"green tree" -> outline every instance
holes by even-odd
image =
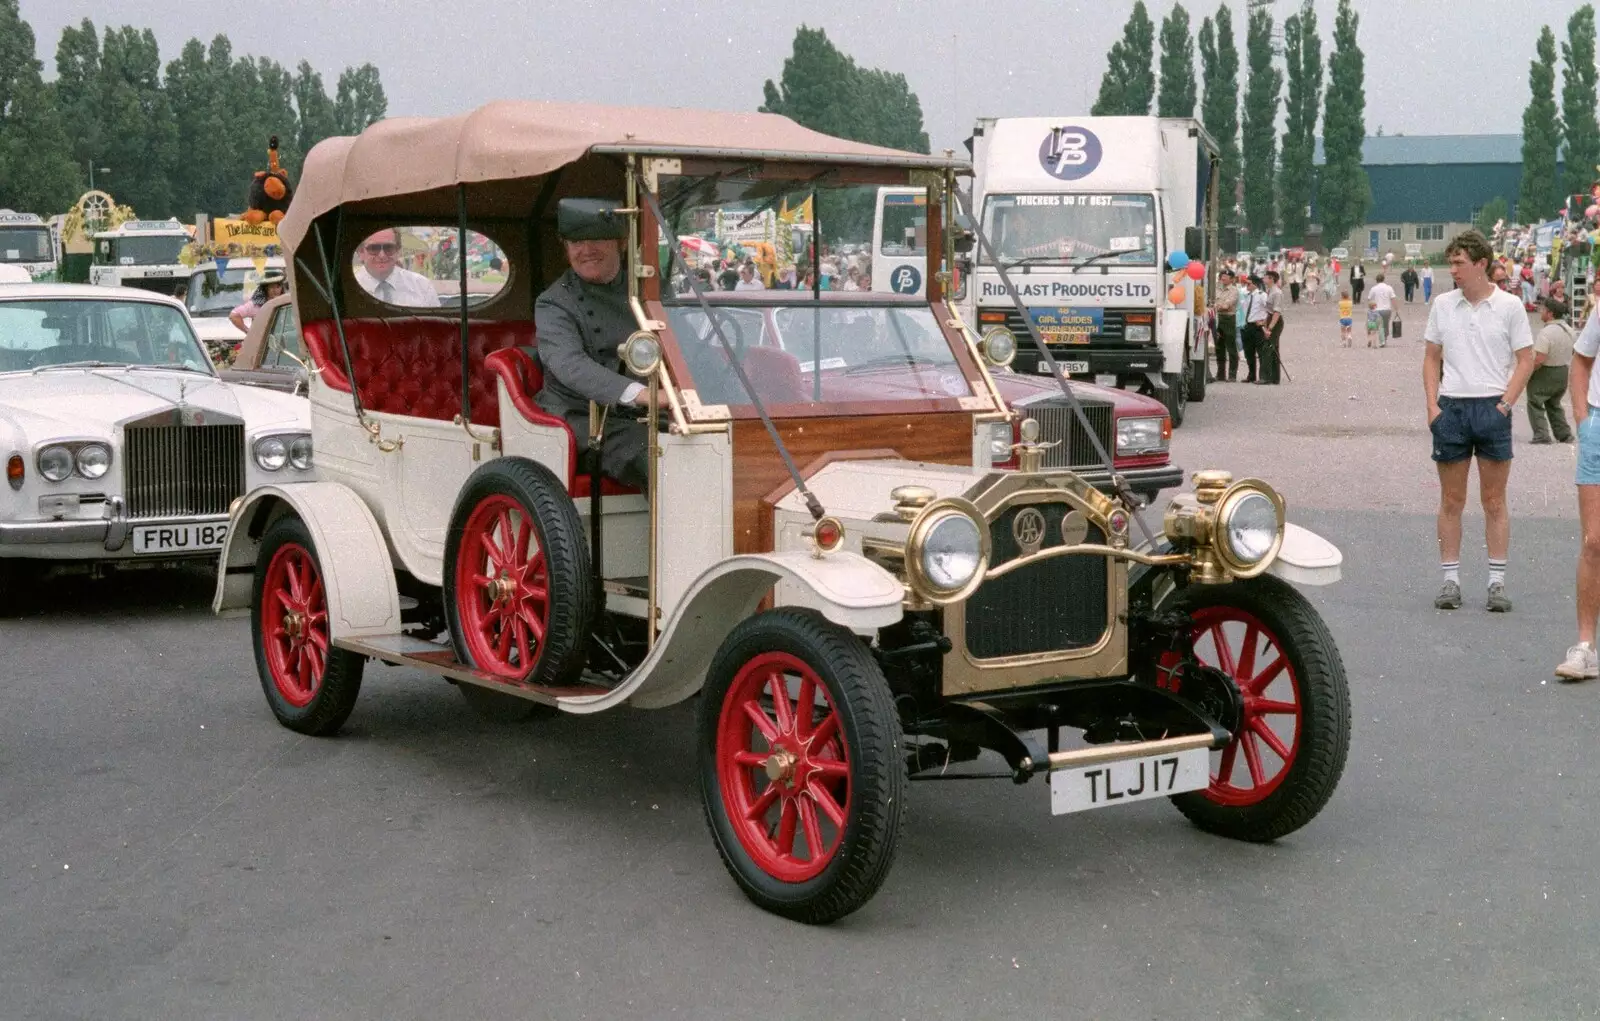
[[[183,212],[205,211],[218,214],[231,210],[231,191],[225,182],[237,141],[228,119],[227,96],[227,71],[231,61],[227,39],[220,35],[213,40],[211,52],[199,39],[190,39],[166,68],[165,87],[173,112],[179,150],[184,155],[172,172],[173,189],[187,207]],[[223,55],[221,74],[211,56],[220,51]]]
[[[42,65],[35,55],[35,37],[30,25],[21,18],[17,0],[0,0],[0,207],[49,215],[67,208],[81,190],[70,141],[59,114],[53,92],[41,80]]]
[[[1591,4],[1585,4],[1572,14],[1567,24],[1568,38],[1560,47],[1563,59],[1562,114],[1566,147],[1567,191],[1586,190],[1591,182],[1600,176],[1600,126],[1596,117],[1597,88],[1595,11]]]
[[[1282,140],[1282,155],[1279,182],[1279,210],[1285,239],[1297,243],[1303,241],[1309,222],[1309,210],[1313,196],[1313,170],[1317,122],[1322,95],[1323,78],[1320,41],[1315,12],[1310,0],[1303,0],[1301,10],[1285,19],[1284,32],[1288,90],[1286,130]]]
[[[99,159],[102,134],[100,52],[99,36],[93,23],[86,17],[77,27],[69,26],[63,29],[56,51],[56,79],[53,85],[57,107],[68,128],[73,144],[74,162],[87,169],[92,160]]]
[[[110,190],[120,204],[130,205],[143,217],[164,218],[178,213],[170,174],[179,159],[178,133],[170,103],[162,87],[159,48],[152,30],[129,27],[105,30],[101,46],[99,99],[101,104],[103,132],[99,161],[111,169]]]
[[[294,104],[298,115],[299,131],[297,148],[302,157],[318,142],[337,133],[338,125],[334,104],[327,95],[321,75],[305,60],[301,60],[297,68],[293,84]],[[291,176],[297,179],[301,167],[297,165],[291,169]]]
[[[1359,19],[1349,0],[1339,0],[1335,21],[1324,117],[1324,164],[1317,182],[1317,208],[1327,244],[1340,245],[1353,229],[1364,222],[1371,203],[1370,184],[1362,164],[1362,146],[1364,138],[1364,56],[1358,44]]]
[[[387,114],[387,102],[378,69],[369,62],[358,67],[346,68],[341,74],[336,85],[335,116],[340,134],[357,134],[372,124],[383,119]]]
[[[767,80],[763,87],[764,100],[759,111],[784,115],[808,128],[837,137],[924,153],[930,149],[919,99],[911,90],[903,74],[862,67],[829,40],[823,30],[801,26],[796,33],[791,56],[785,59],[780,80]]]
[[[1273,62],[1272,36],[1273,24],[1270,9],[1258,8],[1250,13],[1247,29],[1248,74],[1243,111],[1243,172],[1245,221],[1253,238],[1260,238],[1272,230],[1275,220],[1274,174],[1276,167],[1276,146],[1275,127],[1283,75]]]
[[[1530,62],[1529,81],[1531,97],[1523,115],[1522,140],[1522,171],[1518,202],[1518,218],[1525,222],[1536,223],[1553,214],[1562,202],[1558,173],[1558,155],[1561,144],[1562,127],[1554,96],[1554,80],[1556,49],[1555,38],[1549,26],[1543,26],[1536,45],[1536,58]]]
[[[1238,189],[1240,170],[1238,87],[1239,56],[1235,42],[1230,8],[1223,2],[1214,17],[1204,19],[1198,36],[1204,83],[1202,106],[1202,123],[1220,148],[1220,188],[1223,221],[1230,224],[1237,221]]]
[[[1143,0],[1136,0],[1121,39],[1113,45],[1108,54],[1108,67],[1102,78],[1099,94],[1091,110],[1092,115],[1149,115],[1156,82],[1153,66],[1154,27]]]
[[[1189,14],[1181,3],[1175,4],[1162,23],[1160,73],[1157,107],[1159,117],[1193,118],[1196,104],[1196,87],[1194,63],[1194,45]]]
[[[1491,237],[1496,223],[1509,217],[1509,207],[1506,199],[1501,196],[1496,196],[1483,206],[1474,219],[1474,226],[1486,237]]]

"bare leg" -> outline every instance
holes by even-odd
[[[1507,558],[1510,534],[1510,523],[1505,494],[1511,464],[1511,460],[1499,461],[1485,459],[1480,457],[1478,461],[1480,496],[1486,520],[1486,542],[1489,560],[1503,560]],[[1460,521],[1457,517],[1457,533],[1459,542]]]
[[[1441,562],[1449,563],[1459,562],[1462,533],[1462,514],[1464,509],[1471,458],[1454,462],[1437,463],[1441,493],[1440,506],[1437,519],[1437,530]]]
[[[1592,644],[1595,640],[1597,619],[1600,615],[1600,485],[1581,485],[1577,487],[1582,531],[1582,546],[1577,572],[1577,620],[1579,641]]]

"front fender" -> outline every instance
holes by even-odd
[[[867,634],[894,623],[902,617],[903,585],[892,574],[857,554],[841,552],[818,558],[801,551],[734,556],[699,575],[659,636],[649,655],[622,685],[603,695],[560,698],[559,707],[568,712],[585,714],[602,711],[630,700],[639,708],[658,708],[678,703],[699,690],[716,651],[735,626],[755,613],[765,596],[779,585],[779,604],[812,607],[836,624]]]
[[[1341,579],[1342,553],[1335,545],[1313,532],[1292,523],[1286,523],[1284,539],[1278,555],[1267,572],[1296,585],[1321,586],[1336,583]]]
[[[1170,373],[1181,373],[1189,327],[1190,315],[1184,309],[1166,309],[1160,317],[1160,345],[1163,356],[1164,371]]]
[[[254,570],[261,538],[272,521],[286,513],[300,517],[310,533],[322,571],[331,639],[400,633],[401,629],[399,598],[390,554],[383,534],[366,503],[351,488],[335,482],[307,482],[263,486],[250,492],[230,512],[229,529],[221,554],[213,610],[221,616],[248,611],[252,603]]]

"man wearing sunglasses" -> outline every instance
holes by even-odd
[[[440,306],[438,291],[428,278],[398,265],[400,247],[397,230],[385,228],[366,238],[356,252],[361,265],[355,272],[356,281],[370,294],[384,304],[413,308],[436,308]]]

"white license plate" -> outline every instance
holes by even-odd
[[[1089,372],[1089,363],[1085,361],[1065,361],[1059,360],[1055,363],[1063,374],[1085,373]],[[1041,374],[1050,374],[1050,368],[1049,363],[1041,360],[1038,364],[1037,372]]]
[[[199,524],[180,524],[140,525],[133,528],[133,551],[137,554],[175,555],[221,549],[227,534],[227,522]]]
[[[1058,771],[1050,774],[1052,813],[1057,815],[1117,805],[1205,788],[1210,780],[1210,751],[1200,748],[1173,753]]]
[[[1118,385],[1119,379],[1117,375],[1113,374],[1097,374],[1095,378],[1096,385],[1114,387]]]

